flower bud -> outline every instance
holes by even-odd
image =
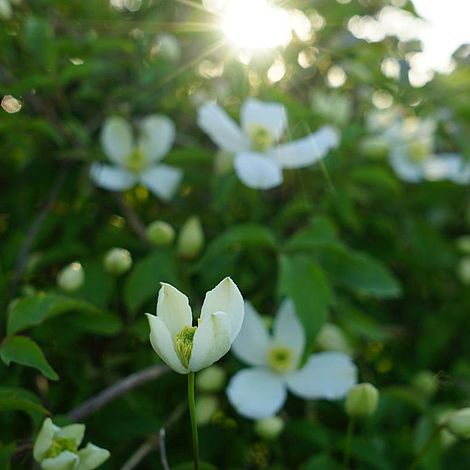
[[[206,424],[210,422],[212,418],[215,414],[219,406],[219,403],[217,398],[211,395],[203,395],[197,398],[196,405],[196,415],[197,423],[201,426]]]
[[[57,277],[57,283],[60,288],[66,291],[74,291],[78,289],[83,284],[84,280],[84,272],[82,266],[79,262],[73,262],[67,266],[62,269],[59,273]]]
[[[256,433],[261,437],[267,440],[272,440],[277,439],[282,432],[284,428],[284,422],[281,417],[276,416],[272,416],[267,418],[256,421],[254,428]]]
[[[373,414],[377,408],[379,397],[379,393],[376,387],[369,383],[361,383],[352,388],[347,395],[345,405],[347,414],[352,417],[363,416],[369,416]]]
[[[447,428],[455,435],[460,438],[465,439],[470,439],[470,407],[466,407],[454,413],[449,415],[447,422]]]
[[[321,329],[316,340],[318,348],[322,350],[326,350],[343,352],[346,354],[351,355],[353,351],[346,337],[341,329],[335,325],[331,323],[326,323]]]
[[[180,257],[188,260],[193,259],[200,253],[204,244],[204,235],[201,223],[199,217],[193,216],[186,221],[180,231],[178,241],[178,253]]]
[[[156,245],[161,246],[167,246],[172,244],[174,240],[175,236],[175,231],[173,227],[169,223],[162,221],[153,221],[147,228],[146,233],[149,240]]]
[[[435,394],[438,388],[438,380],[435,375],[431,371],[424,370],[417,373],[413,379],[412,384],[423,396],[429,397]]]
[[[106,253],[104,260],[104,264],[106,271],[113,275],[118,275],[122,274],[126,272],[131,268],[132,264],[132,258],[130,253],[128,250],[120,248],[113,248]]]
[[[203,392],[218,392],[222,390],[225,384],[226,380],[226,374],[224,369],[219,366],[214,365],[198,373],[196,380],[196,385],[199,390]]]
[[[459,237],[457,241],[457,247],[461,252],[466,254],[470,254],[470,235],[464,235],[466,236]]]
[[[457,268],[457,273],[459,278],[462,283],[466,284],[470,284],[470,256],[464,256],[459,262]]]

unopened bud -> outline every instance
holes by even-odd
[[[199,254],[203,247],[204,243],[204,235],[201,223],[199,217],[193,216],[186,221],[180,231],[178,241],[178,252],[179,256],[185,259],[194,259]]]
[[[57,277],[57,283],[60,288],[66,291],[74,291],[78,289],[83,284],[84,280],[84,272],[82,266],[79,262],[73,262],[67,266],[62,269],[59,273]]]
[[[369,416],[373,414],[377,408],[379,397],[379,393],[376,387],[369,383],[362,383],[354,386],[348,393],[345,404],[347,414],[352,417],[365,416]]]
[[[128,250],[121,248],[111,248],[105,256],[104,261],[104,265],[107,272],[114,275],[118,275],[122,274],[126,272],[131,268],[132,264],[132,258],[130,253]]]
[[[199,390],[203,392],[217,392],[222,390],[225,384],[226,380],[226,374],[225,370],[221,366],[214,365],[198,373],[196,380],[196,385]]]
[[[435,374],[426,370],[424,370],[417,373],[413,379],[412,384],[416,389],[424,395],[428,397],[434,395],[438,388],[438,380]]]
[[[470,256],[464,256],[459,262],[457,268],[457,273],[459,278],[462,283],[466,284],[470,284]]]
[[[147,228],[146,233],[149,240],[156,245],[161,246],[167,246],[172,244],[174,240],[175,236],[175,231],[173,227],[169,223],[162,221],[153,221]]]
[[[217,398],[211,395],[201,395],[196,402],[196,415],[197,423],[201,426],[209,423],[217,411],[219,406],[219,403]]]
[[[284,428],[284,422],[281,417],[276,416],[272,416],[267,418],[256,421],[254,429],[257,434],[261,437],[267,440],[272,440],[277,439],[282,432]]]
[[[321,329],[318,335],[317,340],[317,345],[319,349],[324,350],[337,351],[342,352],[346,354],[351,355],[353,351],[346,337],[341,329],[335,325],[331,323],[326,323]]]
[[[447,422],[447,428],[455,435],[460,438],[465,439],[470,439],[470,407],[464,408],[456,412],[449,415]]]

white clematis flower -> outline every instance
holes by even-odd
[[[324,126],[316,132],[296,141],[284,143],[279,143],[287,128],[287,115],[285,107],[281,103],[263,102],[253,98],[249,98],[243,103],[240,114],[241,128],[221,107],[214,103],[205,104],[198,111],[198,123],[202,130],[218,145],[221,150],[234,154],[234,167],[239,178],[246,186],[257,189],[269,189],[279,185],[283,182],[282,170],[306,167],[324,158],[331,149],[337,147],[339,143],[339,134],[332,126]]]
[[[213,289],[206,294],[201,310],[201,314],[197,326],[193,326],[193,316],[187,297],[171,285],[163,283],[158,296],[156,316],[147,314],[150,327],[150,341],[153,348],[163,361],[178,373],[185,374],[198,371],[211,365],[222,357],[228,352],[242,325],[244,316],[244,302],[238,287],[228,276]]]
[[[310,356],[305,365],[299,369],[305,346],[305,332],[296,314],[293,302],[287,298],[281,305],[274,321],[272,337],[258,312],[249,303],[245,303],[245,318],[241,331],[232,348],[234,354],[240,359],[253,367],[239,371],[231,380],[226,391],[230,402],[242,416],[253,419],[262,419],[275,415],[282,407],[287,397],[287,390],[304,399],[316,399],[321,398],[333,400],[342,398],[357,382],[357,369],[349,356],[340,352],[321,352]]]
[[[139,183],[146,187],[159,198],[166,201],[170,200],[175,193],[181,181],[183,174],[180,169],[164,164],[160,162],[169,151],[173,145],[175,134],[174,124],[168,117],[161,115],[149,115],[139,123],[139,137],[134,141],[131,125],[124,119],[120,117],[111,117],[106,120],[101,135],[101,141],[104,152],[114,165],[95,163],[91,166],[90,176],[98,186],[111,191],[121,191],[129,189]]]
[[[46,418],[36,439],[33,450],[34,459],[39,462],[43,470],[92,470],[98,467],[108,459],[110,455],[109,451],[98,447],[89,442],[85,448],[77,450],[83,439],[85,431],[85,425],[81,424],[73,424],[61,428],[55,425],[50,418]]]

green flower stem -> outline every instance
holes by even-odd
[[[351,417],[348,425],[346,439],[346,443],[345,447],[343,463],[345,468],[349,467],[350,454],[352,441],[352,437],[354,432],[355,422],[355,418]]]
[[[440,425],[435,427],[435,428],[426,441],[420,450],[417,454],[414,461],[412,463],[409,468],[409,470],[415,470],[418,466],[424,456],[428,451],[431,447],[435,439],[439,436],[440,432],[445,426],[444,425]]]
[[[195,398],[194,388],[195,378],[195,372],[190,372],[188,376],[188,403],[190,415],[193,441],[194,470],[199,470],[199,454],[198,435],[196,415]]]

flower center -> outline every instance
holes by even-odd
[[[135,173],[140,173],[147,165],[147,159],[145,154],[142,149],[136,148],[126,157],[124,164],[127,169]]]
[[[264,151],[270,148],[274,145],[274,140],[269,130],[265,127],[261,125],[253,124],[250,128],[248,132],[253,150],[260,151]]]
[[[408,152],[409,158],[412,162],[417,163],[421,163],[426,160],[430,153],[428,147],[425,143],[418,141],[414,142],[408,143]]]
[[[198,327],[193,327],[185,326],[176,336],[175,344],[175,348],[179,358],[184,366],[188,367],[192,351],[194,335]]]
[[[46,457],[51,458],[55,457],[64,451],[69,451],[73,453],[77,453],[78,447],[76,441],[73,439],[57,438],[52,441],[52,443],[47,452]]]
[[[283,374],[287,372],[294,367],[294,359],[293,355],[292,350],[286,347],[280,346],[274,346],[268,353],[268,364],[271,369],[277,373]]]

